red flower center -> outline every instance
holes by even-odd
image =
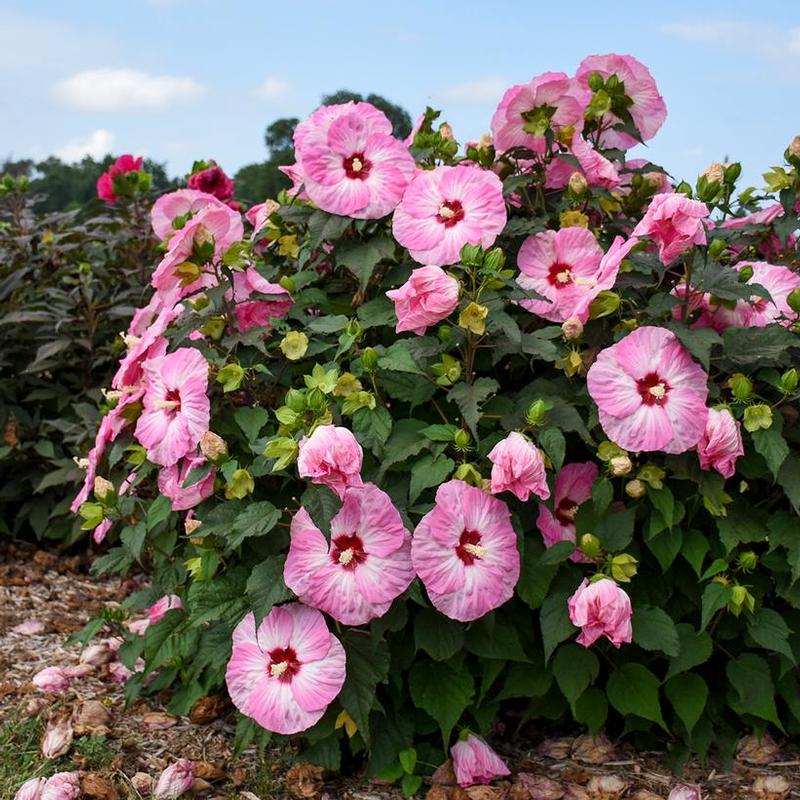
[[[179,413],[181,410],[181,397],[178,389],[171,389],[167,391],[165,398],[166,410],[172,413]]]
[[[471,566],[477,560],[484,558],[487,553],[487,549],[480,544],[482,538],[480,532],[469,530],[464,530],[460,536],[459,543],[455,550],[458,557],[466,566]]]
[[[465,214],[462,203],[456,199],[452,201],[445,201],[441,203],[437,215],[437,220],[446,227],[452,227],[465,218]]]
[[[548,274],[548,282],[558,289],[564,288],[573,282],[573,274],[570,265],[562,263],[557,261],[550,266]]]
[[[670,387],[656,372],[652,372],[637,381],[637,388],[644,404],[649,406],[656,405],[662,405],[666,400]]]
[[[364,153],[358,152],[343,160],[343,167],[348,178],[363,180],[367,178],[371,169],[372,163],[365,157]]]
[[[558,504],[556,508],[555,515],[559,522],[563,525],[573,524],[579,505],[568,497],[564,497]]]
[[[362,540],[356,533],[336,537],[332,541],[332,547],[330,553],[330,557],[332,561],[347,570],[353,570],[367,559],[367,554],[364,549]]]
[[[269,677],[273,677],[284,683],[289,683],[298,672],[301,666],[296,653],[290,646],[286,648],[276,648],[269,652],[270,662],[268,668]]]

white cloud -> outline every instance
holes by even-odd
[[[504,91],[511,84],[508,80],[502,77],[495,76],[482,78],[475,81],[456,84],[445,89],[441,92],[441,96],[444,101],[452,104],[484,106],[498,103]]]
[[[707,20],[701,21],[665,24],[661,26],[662,33],[687,41],[709,44],[750,56],[760,61],[790,72],[785,77],[796,78],[796,71],[800,66],[800,26],[784,29],[764,23],[727,20]]]
[[[259,99],[267,101],[273,101],[285,98],[289,93],[291,89],[291,85],[287,80],[274,76],[268,76],[254,91],[255,96]]]
[[[114,134],[105,129],[99,129],[92,132],[85,138],[72,140],[56,151],[56,155],[62,160],[69,163],[80,161],[87,155],[98,161],[111,151],[115,138]]]
[[[142,72],[128,69],[100,68],[77,73],[54,84],[51,90],[53,98],[61,104],[80,110],[100,111],[131,110],[135,109],[158,110],[171,104],[192,101],[203,94],[205,87],[190,78],[165,75],[155,76]]]

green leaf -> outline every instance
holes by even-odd
[[[568,540],[564,540],[556,543],[546,549],[539,558],[540,565],[553,565],[562,563],[568,559],[575,551],[575,543]]]
[[[427,652],[435,661],[443,661],[449,659],[462,649],[464,641],[464,627],[461,623],[451,620],[432,609],[424,608],[414,618],[414,635],[416,647]]]
[[[752,653],[744,653],[735,660],[728,662],[726,670],[729,681],[738,694],[738,699],[731,704],[737,714],[749,714],[774,723],[783,731],[783,728],[778,716],[774,698],[774,687],[769,666],[766,660]]]
[[[679,649],[677,655],[671,659],[666,676],[667,680],[698,665],[705,663],[711,656],[713,648],[711,637],[703,631],[695,631],[692,626],[686,623],[679,623],[675,628],[679,642]]]
[[[385,350],[378,360],[378,364],[379,368],[395,372],[408,373],[422,376],[424,372],[417,363],[409,348],[408,341],[400,339]]]
[[[430,447],[430,442],[421,433],[421,429],[426,427],[425,423],[419,420],[412,419],[396,420],[391,434],[385,446],[379,472],[381,478],[390,467],[418,454],[422,450]]]
[[[353,432],[362,447],[372,451],[375,456],[379,457],[392,429],[392,417],[388,410],[382,406],[378,406],[374,409],[363,407],[357,410],[352,417]]]
[[[705,557],[709,551],[710,545],[707,538],[702,532],[695,530],[689,530],[684,532],[681,553],[686,560],[692,567],[697,576],[700,576]]]
[[[344,315],[328,315],[314,318],[306,322],[306,327],[310,330],[317,333],[335,333],[344,329],[347,325],[349,321],[348,317]]]
[[[229,548],[237,548],[245,539],[257,536],[262,536],[270,532],[275,527],[283,512],[268,501],[260,501],[247,505],[243,511],[236,516],[229,534],[224,537]]]
[[[377,297],[360,306],[357,310],[357,316],[363,328],[390,325],[394,325],[394,305],[383,293]]]
[[[755,430],[751,434],[756,451],[764,458],[773,476],[777,479],[781,467],[789,454],[789,447],[779,429],[779,422],[776,426],[777,421],[782,418],[776,414],[773,418],[773,426],[766,430]]]
[[[152,531],[162,522],[166,521],[169,517],[172,510],[172,501],[167,497],[163,495],[159,495],[151,504],[147,509],[146,522],[147,532]]]
[[[726,550],[726,554],[739,544],[763,541],[766,537],[766,528],[763,518],[752,509],[736,503],[729,508],[727,517],[715,519],[720,539]]]
[[[400,751],[398,754],[398,758],[403,769],[407,774],[413,774],[417,763],[417,752],[413,747]]]
[[[268,615],[274,606],[291,599],[294,593],[285,585],[283,575],[286,555],[275,555],[267,558],[255,566],[252,570],[246,584],[246,592],[250,605],[255,617],[256,626],[260,625],[261,620]]]
[[[575,633],[577,629],[570,621],[567,602],[568,598],[566,594],[554,594],[546,598],[542,604],[540,614],[540,622],[542,633],[545,660],[546,664],[557,645]]]
[[[338,264],[346,266],[358,279],[360,288],[365,290],[377,264],[381,261],[393,256],[395,249],[395,244],[393,239],[386,235],[380,235],[363,242],[345,242],[337,247],[335,253]]]
[[[245,595],[246,577],[249,571],[244,567],[236,567],[208,582],[194,581],[188,591],[188,604],[191,614],[191,624],[195,627],[211,621],[222,620],[232,625],[239,621],[247,609],[247,599]]]
[[[769,517],[768,523],[770,552],[778,547],[785,547],[788,563],[791,568],[792,583],[800,579],[800,537],[797,530],[798,520],[787,511],[781,510]]]
[[[539,436],[539,443],[545,451],[550,459],[555,470],[559,470],[563,464],[566,450],[566,441],[562,432],[558,428],[550,427],[543,430]]]
[[[681,342],[698,361],[708,370],[710,366],[710,357],[713,346],[722,342],[722,337],[711,328],[690,328],[684,323],[675,321],[665,323],[664,327],[674,332]]]
[[[632,617],[633,635],[634,642],[643,648],[650,651],[660,651],[671,657],[677,656],[680,649],[680,643],[675,626],[670,616],[660,608],[647,606],[635,607]]]
[[[705,630],[715,613],[726,606],[732,595],[732,591],[730,587],[716,582],[711,582],[706,587],[703,592],[701,603],[701,630]]]
[[[312,247],[316,247],[323,241],[333,241],[339,239],[351,224],[353,220],[349,217],[329,214],[320,210],[315,210],[308,219],[308,229],[311,236],[311,241]]]
[[[518,595],[531,609],[536,609],[541,606],[548,594],[552,581],[558,570],[558,565],[549,565],[541,563],[541,557],[547,552],[540,541],[536,542],[530,539],[526,543],[521,565],[520,576],[516,589]]]
[[[347,657],[346,666],[346,678],[338,701],[354,720],[363,739],[370,743],[370,731],[369,716],[375,702],[376,686],[387,679],[389,670],[390,658],[388,649],[382,640],[376,641],[367,632],[354,629],[345,630],[341,637]]]
[[[444,747],[448,747],[452,730],[472,700],[474,692],[473,678],[467,669],[456,670],[444,662],[427,662],[419,661],[413,666],[409,675],[409,686],[412,699],[415,705],[426,712],[438,723],[442,736]]]
[[[409,504],[413,505],[424,489],[440,485],[452,474],[455,464],[453,460],[443,455],[434,455],[429,453],[424,455],[413,463],[411,467],[411,475],[409,489]]]
[[[635,518],[635,509],[629,508],[621,511],[613,511],[602,518],[594,527],[594,532],[602,542],[604,548],[612,552],[618,552],[624,549],[631,541],[633,537]]]
[[[690,734],[704,712],[709,694],[708,686],[702,677],[694,673],[685,673],[671,680],[665,684],[665,694],[679,718],[683,723]]]
[[[453,442],[455,434],[459,429],[457,426],[450,424],[436,424],[427,426],[419,432],[432,441],[449,443]]]
[[[465,650],[485,658],[496,658],[514,661],[526,662],[530,660],[524,650],[515,624],[507,618],[499,616],[499,612],[493,612],[473,622],[467,629],[465,636]]]
[[[595,687],[588,687],[576,702],[574,708],[575,720],[588,726],[590,734],[594,736],[601,730],[605,723],[608,715],[608,700],[605,692]]]
[[[787,657],[792,663],[796,663],[793,652],[788,640],[791,632],[783,616],[773,609],[761,607],[756,613],[748,625],[748,632],[755,642],[765,649],[781,653]]]
[[[256,406],[251,407],[243,406],[236,409],[234,413],[234,418],[237,424],[244,434],[248,442],[252,442],[257,439],[260,431],[269,419],[269,413],[266,409]]]
[[[796,359],[796,356],[790,353],[789,348],[799,346],[798,338],[781,325],[775,324],[760,328],[748,327],[729,327],[723,333],[723,351],[726,359],[734,366],[746,366],[757,365],[761,367],[778,366]]]
[[[120,540],[136,561],[139,561],[146,538],[147,532],[146,526],[142,521],[134,526],[127,526],[120,535]]]
[[[669,488],[665,486],[660,489],[650,488],[647,493],[647,497],[656,510],[659,512],[665,523],[668,527],[672,527],[675,508],[675,504],[673,495]]]
[[[524,664],[519,662],[510,665],[507,678],[500,693],[494,698],[494,702],[501,702],[508,699],[542,697],[548,692],[552,684],[553,677],[551,672],[543,667],[542,663],[534,664]]]
[[[608,508],[613,498],[613,484],[606,477],[601,477],[592,485],[592,504],[594,512],[599,515],[603,514]]]
[[[795,514],[800,516],[800,457],[795,454],[791,454],[786,459],[783,464],[778,475],[778,483],[783,489],[794,510]]]
[[[329,540],[330,536],[330,524],[332,519],[338,512],[342,504],[341,499],[327,486],[310,483],[300,498],[301,505],[307,512],[316,526]]]
[[[481,415],[480,404],[487,399],[498,390],[499,384],[494,379],[486,377],[480,377],[472,384],[461,382],[452,387],[446,398],[457,405],[465,421],[477,440],[477,425]]]
[[[577,701],[594,681],[599,673],[599,661],[592,651],[579,645],[571,643],[559,647],[554,656],[552,667],[552,671],[559,687],[570,704],[574,708]]]
[[[628,663],[612,673],[608,680],[607,691],[609,701],[622,715],[633,714],[656,723],[666,731],[659,700],[659,689],[660,683],[654,674],[640,664]]]

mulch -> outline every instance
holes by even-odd
[[[294,747],[270,748],[262,758],[252,746],[234,759],[233,746],[236,717],[224,696],[201,700],[185,718],[167,713],[167,694],[141,699],[126,708],[122,684],[111,682],[107,665],[97,666],[60,695],[45,695],[31,684],[32,676],[45,667],[77,665],[80,648],[66,644],[68,637],[105,607],[117,604],[146,581],[144,574],[127,579],[91,577],[88,572],[89,553],[67,557],[28,545],[0,543],[0,723],[70,714],[74,723],[84,721],[84,735],[101,735],[112,756],[93,778],[99,778],[100,793],[89,796],[104,800],[147,797],[147,782],[179,757],[195,761],[195,794],[210,800],[229,798],[260,800],[285,797],[366,800],[396,800],[403,796],[396,788],[357,777],[330,776],[310,765],[294,764]],[[441,769],[420,792],[430,800],[664,800],[678,782],[701,784],[704,800],[775,800],[799,796],[800,761],[797,746],[745,738],[730,772],[691,764],[678,779],[671,774],[661,753],[637,753],[628,746],[581,735],[497,742],[497,748],[514,772],[514,779],[464,790],[453,785],[452,770]],[[32,618],[44,623],[44,632],[25,635],[12,632],[13,627]],[[79,754],[71,753],[58,762],[59,769],[85,770],[88,766]],[[96,791],[90,779],[84,789]]]

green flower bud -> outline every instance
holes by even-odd
[[[752,572],[756,567],[758,563],[758,555],[752,551],[743,551],[738,555],[737,560],[740,570],[744,572]]]
[[[327,410],[327,401],[325,393],[319,388],[314,388],[309,390],[306,395],[306,404],[309,410],[317,414],[322,413]]]
[[[800,289],[793,289],[787,297],[787,302],[792,311],[796,313],[800,314]]]
[[[92,530],[98,526],[104,519],[104,507],[101,503],[84,502],[79,509],[79,515],[85,520],[81,526],[81,530]]]
[[[768,430],[772,425],[773,416],[771,408],[763,403],[746,407],[744,414],[743,423],[746,430],[751,433],[760,430]]]
[[[690,184],[685,181],[681,181],[675,188],[675,193],[682,193],[686,195],[690,200],[692,197],[692,188]]]
[[[239,468],[235,471],[231,479],[226,486],[225,491],[225,495],[227,499],[243,499],[254,491],[254,481],[253,477],[248,470]]]
[[[612,577],[618,582],[630,582],[631,578],[637,574],[637,566],[638,562],[634,557],[627,553],[623,553],[612,557],[610,564]]]
[[[437,336],[440,342],[446,344],[451,340],[452,336],[452,330],[450,326],[443,324],[438,327],[437,332]]]
[[[588,85],[592,92],[596,92],[603,88],[604,84],[604,78],[600,73],[596,72],[591,72],[588,78]]]
[[[344,330],[346,335],[353,337],[354,341],[358,341],[361,337],[363,333],[363,329],[360,323],[357,319],[350,319],[348,322]]]
[[[580,551],[590,559],[595,560],[599,557],[602,548],[600,540],[592,534],[587,533],[580,538],[579,547]]]
[[[736,616],[739,616],[743,610],[753,612],[755,608],[755,600],[753,596],[746,587],[736,583],[732,588],[732,594],[731,599],[728,603],[728,610]]]
[[[377,351],[371,347],[363,348],[361,355],[362,366],[369,372],[373,372],[377,370],[379,357]]]
[[[289,293],[293,293],[295,290],[295,282],[293,278],[289,276],[281,276],[278,282],[281,287]]]
[[[548,411],[553,407],[551,403],[542,399],[537,399],[531,403],[526,413],[526,421],[530,426],[539,427],[543,425]]]
[[[738,280],[739,283],[746,283],[752,278],[753,274],[753,267],[750,265],[746,265],[739,271]],[[735,300],[733,306],[735,309]]]
[[[731,376],[728,383],[733,396],[736,400],[743,403],[748,401],[752,395],[753,385],[748,377],[740,373],[736,373]]]
[[[460,255],[461,263],[467,266],[480,266],[483,261],[483,248],[479,245],[466,244],[462,248]]]
[[[299,414],[306,410],[306,404],[305,393],[303,390],[293,389],[289,389],[286,394],[284,402],[291,410]]]
[[[456,448],[460,451],[465,451],[469,449],[472,441],[470,434],[466,429],[459,429],[455,432],[453,440]]]
[[[483,261],[484,269],[494,272],[497,272],[501,270],[505,264],[505,255],[500,247],[494,247],[485,254]]]
[[[357,391],[347,396],[342,406],[342,414],[347,415],[351,415],[361,408],[375,409],[376,405],[376,400],[373,392],[363,391]]]
[[[796,368],[792,368],[781,375],[781,385],[782,391],[786,394],[792,394],[796,391],[800,377]]]
[[[272,468],[272,473],[284,469],[296,459],[299,451],[298,443],[289,437],[279,437],[269,441],[266,446],[263,453],[267,457],[277,459]]]
[[[711,256],[716,259],[720,257],[726,248],[726,242],[722,239],[713,239],[708,246],[708,251]]]
[[[741,174],[742,168],[740,162],[733,162],[725,168],[724,177],[724,182],[729,185],[733,185]]]

